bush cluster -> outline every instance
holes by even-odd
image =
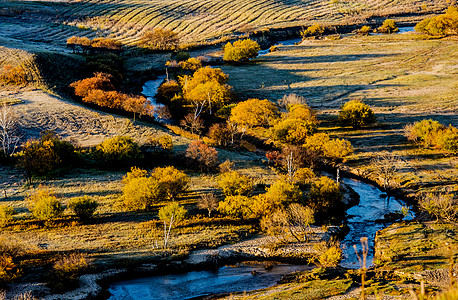
[[[137,96],[129,95],[116,91],[113,83],[112,82],[113,77],[109,74],[98,72],[92,77],[80,80],[75,82],[70,85],[74,90],[74,94],[82,99],[83,102],[94,104],[102,107],[106,107],[112,109],[116,109],[134,113],[134,119],[136,114],[143,115],[152,115],[155,108],[148,104],[146,98],[142,96]]]
[[[458,154],[458,129],[450,125],[447,127],[437,121],[431,119],[427,119],[407,125],[404,129],[404,132],[409,141],[413,142],[424,147],[432,147],[455,154]]]
[[[170,165],[169,167],[157,168],[148,176],[148,173],[144,170],[133,167],[130,172],[127,173],[123,180],[124,185],[123,190],[123,194],[120,199],[125,208],[137,210],[147,210],[151,208],[153,204],[163,200],[174,200],[182,193],[187,190],[189,182],[189,178],[184,172],[180,171]]]
[[[444,14],[440,15],[430,18],[425,19],[420,22],[415,26],[415,30],[418,32],[424,33],[435,36],[458,35],[458,8],[454,6],[450,6]]]
[[[6,84],[17,85],[24,85],[31,81],[24,66],[21,65],[17,66],[6,65],[2,67],[4,68],[0,74],[0,83]]]
[[[140,43],[140,47],[141,46],[147,49],[154,50],[174,50],[178,48],[179,44],[179,39],[178,34],[171,30],[166,29],[157,27],[151,30],[145,31],[142,36]]]
[[[377,32],[389,34],[399,32],[399,28],[397,26],[396,22],[392,19],[387,19],[383,22],[382,26],[377,29]]]
[[[242,195],[246,196],[250,195],[253,189],[253,181],[247,176],[241,174],[236,171],[228,171],[230,172],[223,173],[219,176],[217,182],[218,186],[226,196]]]
[[[344,104],[341,109],[339,113],[339,120],[342,124],[346,126],[359,127],[370,124],[375,122],[376,119],[373,110],[369,106],[358,100],[351,100]]]
[[[199,140],[190,143],[186,151],[185,156],[193,161],[190,162],[203,171],[204,170],[209,171],[216,167],[218,160],[218,153],[216,149],[207,145],[203,142]]]
[[[81,37],[73,36],[67,39],[67,47],[72,48],[73,52],[80,51],[86,52],[96,50],[105,50],[118,51],[122,49],[122,43],[113,39],[109,38],[105,38],[99,37],[92,40],[86,37]]]
[[[96,200],[89,196],[85,196],[81,197],[78,197],[73,199],[69,202],[68,206],[73,212],[76,216],[79,219],[84,222],[88,220],[92,217],[96,210],[98,206],[98,204]]]
[[[73,289],[78,286],[78,280],[80,275],[90,267],[90,260],[84,254],[80,253],[75,253],[66,255],[61,258],[54,263],[52,273],[50,279],[49,285],[53,290],[57,292],[61,292]]]
[[[115,136],[115,137],[107,139],[97,146],[95,152],[95,156],[100,159],[106,162],[111,162],[115,163],[126,164],[130,162],[139,158],[140,154],[139,148],[137,143],[135,143],[131,137],[123,136]]]

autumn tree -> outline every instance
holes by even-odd
[[[308,149],[309,156],[314,156],[318,158],[322,157],[329,158],[336,161],[340,161],[345,157],[353,153],[353,148],[350,142],[346,140],[342,139],[331,139],[327,133],[315,133],[314,135],[307,137],[303,146],[307,151]]]
[[[391,153],[385,152],[372,159],[371,162],[374,167],[374,172],[380,180],[382,184],[384,190],[386,191],[392,186],[394,178],[397,172],[400,168],[403,162],[399,157]]]
[[[377,32],[390,34],[393,33],[399,32],[399,28],[397,26],[396,22],[392,19],[387,19],[383,22],[382,26],[377,29]]]
[[[228,77],[222,70],[217,68],[205,67],[206,68],[201,68],[194,72],[193,76],[185,75],[179,78],[180,83],[182,87],[184,99],[188,101],[193,106],[194,114],[194,118],[199,117],[204,110],[208,110],[209,114],[211,114],[226,103],[229,99],[230,87],[226,84]]]
[[[342,196],[339,185],[329,177],[322,176],[311,184],[311,187],[309,193],[309,199],[308,204],[315,212],[321,216],[333,211],[338,211],[343,209]]]
[[[233,145],[235,141],[235,138],[236,132],[233,131],[231,127],[224,123],[216,123],[209,127],[208,137],[216,142],[218,146],[224,146]]]
[[[287,233],[291,234],[298,242],[303,242],[308,240],[307,232],[309,231],[310,226],[314,221],[314,211],[309,207],[305,207],[297,203],[291,203],[285,208],[278,209],[272,214],[265,215],[261,220],[261,228],[269,234],[276,236],[281,236]]]
[[[96,200],[89,196],[81,196],[83,197],[78,197],[73,199],[69,202],[68,207],[71,209],[78,219],[84,222],[90,219],[94,214],[98,206],[98,204]]]
[[[154,179],[150,177],[144,176],[139,177],[134,177],[127,181],[124,186],[122,190],[122,196],[120,197],[121,203],[126,209],[133,210],[149,210],[152,206],[154,204],[160,201],[161,197],[161,191],[159,183]]]
[[[197,58],[192,57],[190,58],[186,59],[188,60],[181,61],[178,63],[179,67],[183,70],[188,70],[186,71],[194,72],[201,68],[202,68],[202,62]]]
[[[247,196],[252,192],[253,188],[253,181],[249,177],[239,173],[236,171],[230,171],[225,173],[220,174],[217,181],[218,186],[226,196],[243,195]]]
[[[342,107],[339,113],[339,121],[344,125],[355,127],[359,127],[370,124],[375,122],[376,119],[373,111],[369,106],[358,100],[352,100],[345,103]]]
[[[216,149],[207,145],[201,141],[197,140],[190,143],[186,151],[185,156],[190,159],[202,170],[210,170],[216,166],[218,159],[218,153]]]
[[[242,132],[246,132],[248,128],[259,126],[268,126],[272,120],[278,115],[278,109],[273,103],[268,100],[248,99],[248,100],[240,102],[234,107],[232,108],[230,118],[229,117],[230,122],[237,124],[241,129]]]
[[[315,133],[317,129],[316,124],[310,121],[304,121],[300,119],[286,119],[281,121],[272,128],[272,136],[273,140],[286,144],[295,145],[301,145],[305,142],[307,137]]]
[[[74,89],[75,95],[83,98],[88,95],[90,91],[95,90],[110,91],[114,91],[115,88],[112,82],[113,77],[109,74],[103,73],[97,72],[99,73],[95,73],[93,77],[88,78],[77,81],[69,85]]]
[[[286,109],[287,109],[291,106],[297,104],[301,104],[306,105],[307,103],[307,99],[306,101],[305,97],[292,93],[293,94],[284,95],[281,100],[280,98],[278,101],[278,105],[283,108]]]
[[[187,190],[189,182],[189,177],[183,172],[179,170],[172,166],[162,168],[158,167],[151,173],[151,177],[158,182],[161,190],[161,196],[168,199],[172,200],[176,198],[180,194]]]
[[[300,32],[302,33],[300,33],[303,38],[311,36],[317,36],[319,37],[323,35],[326,29],[325,27],[319,24],[314,24],[310,26],[309,26],[305,29]]]
[[[170,237],[170,233],[171,229],[175,224],[180,222],[185,219],[188,213],[186,209],[182,206],[177,203],[179,202],[173,202],[166,205],[159,210],[158,215],[159,219],[164,222],[164,248],[167,248]]]
[[[140,44],[144,47],[153,50],[174,50],[178,48],[179,44],[179,39],[178,34],[171,30],[156,27],[156,28],[147,31],[143,33],[142,38]]]
[[[414,27],[417,32],[425,33],[430,35],[437,36],[458,35],[458,8],[454,6],[450,6],[445,13],[434,17],[425,19],[420,22]]]
[[[224,200],[219,202],[218,211],[222,213],[233,217],[247,219],[252,218],[257,216],[253,211],[253,202],[255,198],[241,195],[234,195],[232,196],[227,196]]]
[[[247,61],[252,58],[255,58],[258,54],[260,47],[258,43],[250,39],[246,39],[244,40],[239,40],[234,42],[233,44],[229,42],[224,46],[224,51],[223,60],[226,61],[238,62]]]

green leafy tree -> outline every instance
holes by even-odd
[[[232,45],[229,41],[224,47],[224,51],[223,60],[225,61],[238,62],[247,61],[252,58],[256,57],[261,49],[258,43],[250,39],[246,39],[242,40],[235,41]]]
[[[370,124],[375,122],[376,119],[373,110],[369,106],[358,100],[351,100],[344,104],[339,113],[339,121],[344,125],[355,127],[359,127]]]
[[[253,181],[247,176],[241,174],[236,171],[230,171],[219,175],[217,183],[219,187],[223,192],[227,196],[243,195],[247,196],[252,192],[253,188]]]

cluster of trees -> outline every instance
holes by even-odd
[[[415,26],[415,30],[418,32],[424,33],[435,36],[458,35],[458,8],[454,6],[450,6],[444,14],[430,18],[425,19],[420,22]]]
[[[248,59],[254,58],[258,56],[258,52],[261,50],[259,45],[257,42],[250,39],[246,39],[244,40],[239,40],[232,43],[228,42],[223,49],[224,53],[223,58],[224,61],[235,62],[244,62],[250,60]]]
[[[19,85],[24,85],[31,81],[31,79],[29,75],[26,70],[25,66],[22,65],[14,66],[8,64],[3,66],[0,75],[0,83],[4,84]]]
[[[447,127],[437,121],[431,119],[419,121],[408,125],[404,128],[404,133],[408,140],[418,145],[425,147],[431,147],[449,152],[454,154],[458,154],[458,129],[451,125]]]
[[[126,175],[123,179],[123,184],[124,184],[122,197],[120,199],[125,208],[131,210],[150,210],[154,204],[166,200],[175,200],[182,193],[187,190],[189,182],[189,177],[183,172],[170,165],[169,167],[159,168],[154,169],[150,174],[145,170],[134,167]]]
[[[330,213],[338,213],[343,207],[342,196],[339,185],[327,177],[316,178],[312,171],[312,178],[305,168],[303,172],[298,172],[296,176],[292,180],[284,179],[279,180],[267,188],[265,193],[259,194],[252,196],[254,185],[252,179],[235,171],[231,171],[220,174],[217,181],[218,186],[226,197],[218,203],[218,211],[231,216],[246,219],[253,218],[262,219],[263,227],[273,230],[282,222],[283,226],[291,226],[290,231],[294,231],[295,224],[303,229],[313,223],[316,216],[321,220],[329,219]],[[301,216],[303,220],[299,222]],[[293,233],[296,238],[298,236]]]
[[[359,127],[367,125],[374,123],[377,120],[373,111],[370,107],[359,100],[350,100],[343,105],[339,113],[339,121],[345,126]]]
[[[113,78],[110,74],[98,72],[92,77],[80,80],[75,82],[70,85],[74,90],[74,94],[82,99],[83,102],[94,104],[102,107],[106,107],[112,109],[122,110],[134,113],[134,121],[137,113],[139,116],[145,115],[154,115],[154,106],[148,104],[145,97],[139,96],[129,95],[116,91],[113,82]]]
[[[103,38],[101,37],[92,39],[92,40],[86,37],[81,37],[73,36],[67,39],[67,47],[71,48],[73,52],[81,51],[85,53],[91,51],[101,51],[101,50],[105,51],[109,50],[110,51],[118,51],[122,50],[122,43],[113,39],[109,38]]]
[[[178,34],[171,30],[166,29],[157,27],[150,30],[145,31],[142,36],[140,43],[140,46],[151,50],[174,50],[178,49],[179,45],[179,39]]]

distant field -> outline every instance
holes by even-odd
[[[90,36],[110,36],[130,45],[135,44],[145,29],[153,27],[163,27],[177,31],[185,43],[206,42],[237,33],[262,29],[283,28],[293,26],[304,26],[316,23],[335,25],[360,24],[372,19],[383,18],[391,16],[400,21],[420,20],[421,16],[442,11],[450,4],[448,0],[289,0],[285,1],[267,0],[256,0],[252,1],[242,0],[228,1],[202,0],[147,0],[119,0],[109,1],[84,0],[80,1],[0,1],[0,43],[3,37],[15,41],[54,43],[63,44],[66,39],[73,35]]]

